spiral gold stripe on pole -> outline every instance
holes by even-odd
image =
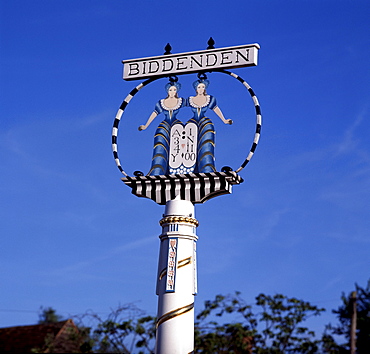
[[[190,304],[185,306],[169,312],[165,314],[158,319],[156,323],[156,328],[157,328],[163,323],[169,320],[179,316],[193,310],[194,306],[194,302]]]
[[[166,268],[162,270],[159,276],[159,280],[161,280],[167,273],[167,268]]]
[[[184,267],[185,266],[189,264],[191,264],[192,258],[191,256],[187,258],[179,261],[178,264],[178,268]]]
[[[187,258],[179,261],[178,262],[177,268],[180,268],[192,263],[192,258],[191,256]],[[167,272],[167,267],[160,272],[159,279],[160,280],[165,276]]]

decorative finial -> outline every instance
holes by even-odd
[[[207,43],[208,45],[207,49],[215,49],[214,45],[215,43],[215,42],[211,36]]]
[[[171,76],[173,75],[169,76],[169,82],[173,84],[174,83],[178,82],[178,77],[175,75]]]
[[[165,49],[165,51],[164,55],[166,55],[171,54],[171,50],[172,48],[170,44],[168,42],[167,44],[164,49]]]
[[[202,80],[206,80],[207,78],[207,76],[205,72],[199,72],[197,75],[198,79],[202,81]]]
[[[223,166],[225,167],[222,167],[221,171],[226,173],[229,172],[233,171],[231,167],[227,166]]]

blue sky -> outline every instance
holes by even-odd
[[[139,82],[122,81],[122,60],[163,54],[166,43],[171,43],[173,53],[205,49],[211,35],[219,47],[260,43],[259,66],[233,70],[251,85],[260,101],[263,118],[261,139],[255,155],[241,175],[246,182],[233,188],[233,194],[216,198],[196,207],[196,216],[200,223],[198,230],[198,294],[195,308],[200,309],[204,300],[239,290],[249,303],[261,292],[298,297],[329,310],[311,324],[318,332],[335,319],[330,310],[339,307],[341,291],[353,291],[355,282],[364,286],[369,278],[370,261],[370,138],[370,72],[369,68],[370,34],[368,23],[370,5],[369,1],[185,1],[32,1],[5,0],[1,2],[1,11],[0,230],[2,246],[0,250],[0,327],[37,323],[39,306],[51,306],[64,316],[81,314],[90,309],[104,315],[120,304],[133,303],[151,314],[156,314],[155,281],[159,248],[160,220],[165,208],[149,200],[135,197],[121,181],[111,151],[111,129],[115,115],[123,99]],[[253,104],[243,86],[226,75],[210,73],[209,93],[215,96],[226,117],[234,120],[234,126],[226,126],[213,114],[217,132],[216,162],[218,169],[227,164],[237,169],[244,160],[253,140],[255,116]],[[119,150],[124,169],[130,174],[136,170],[149,171],[155,122],[144,132],[137,132],[138,125],[144,124],[158,99],[163,97],[165,80],[158,80],[137,94],[125,112],[120,125]],[[180,77],[183,97],[192,94],[191,84],[196,75]]]

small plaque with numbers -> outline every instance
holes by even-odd
[[[171,128],[170,137],[170,147],[169,164],[170,174],[179,174],[190,173],[194,171],[196,163],[197,157],[197,147],[198,129],[196,123],[188,123],[184,126],[181,124],[176,124]]]

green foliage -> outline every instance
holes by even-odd
[[[342,295],[343,305],[333,312],[337,314],[340,324],[336,326],[328,325],[321,339],[317,339],[314,332],[302,324],[309,318],[320,315],[325,309],[317,307],[305,301],[278,294],[272,296],[260,294],[256,297],[254,304],[247,304],[242,298],[240,292],[230,295],[217,295],[214,300],[205,302],[204,307],[197,315],[195,325],[195,353],[212,354],[286,354],[298,353],[303,354],[325,353],[334,354],[349,353],[349,340],[351,313],[351,309],[349,296]],[[84,343],[81,347],[81,352],[90,353],[131,353],[140,354],[153,353],[155,344],[155,317],[149,316],[131,304],[115,309],[105,320],[94,313],[85,314],[80,320],[88,319],[95,321],[94,329],[78,326]],[[356,285],[357,297],[357,354],[367,353],[370,346],[370,280],[367,288],[363,289]],[[40,321],[60,319],[53,309],[47,308],[40,317]],[[348,341],[343,344],[337,344],[335,339],[339,336],[343,336]]]
[[[55,323],[59,322],[63,320],[63,316],[58,315],[56,312],[56,310],[50,307],[46,308],[41,307],[40,309],[41,313],[39,315],[39,319],[38,324],[48,324]]]
[[[253,353],[262,354],[273,353],[277,354],[296,353],[317,353],[318,347],[318,341],[314,339],[315,333],[300,324],[311,316],[316,316],[325,310],[316,307],[307,302],[293,298],[289,298],[279,294],[272,296],[261,294],[256,297],[256,303],[253,307],[244,301],[238,292],[233,295],[227,296],[217,295],[214,301],[206,301],[204,310],[199,313],[197,317],[195,343],[196,353]],[[220,324],[213,318],[232,315],[234,322],[237,317],[240,322],[235,322]],[[210,315],[211,321],[205,322]]]
[[[350,349],[350,333],[352,313],[352,301],[350,293],[347,297],[343,292],[341,298],[343,303],[337,310],[333,310],[333,313],[336,314],[340,323],[336,326],[328,325],[323,336],[323,340],[324,346],[329,353],[349,353]],[[356,329],[357,327],[356,336],[357,336],[356,345],[357,354],[369,353],[370,343],[370,280],[369,280],[366,288],[361,288],[359,285],[355,284],[357,297],[357,318]],[[334,336],[344,337],[345,343],[339,345],[334,341]]]
[[[155,343],[155,317],[144,315],[144,312],[132,305],[130,304],[125,306],[121,306],[110,314],[104,321],[101,317],[94,313],[86,314],[84,318],[88,317],[98,323],[91,335],[94,342],[93,352],[100,353],[121,353],[125,354],[134,353],[141,354],[148,353],[152,353]]]
[[[282,295],[269,296],[262,294],[256,297],[256,304],[253,306],[245,303],[238,292],[233,295],[223,296],[218,294],[213,301],[206,301],[204,308],[198,315],[195,325],[195,353],[224,354],[254,353],[258,354],[303,353],[317,353],[318,343],[314,339],[314,333],[300,324],[311,316],[318,316],[323,310],[311,305],[307,302],[293,298],[288,298]],[[89,314],[99,323],[92,334],[95,344],[93,351],[101,353],[153,353],[155,342],[155,318],[151,316],[143,316],[141,311],[132,305],[127,305],[111,313],[107,319],[103,320],[96,314]],[[222,318],[233,320],[224,322],[220,324],[217,320]]]

